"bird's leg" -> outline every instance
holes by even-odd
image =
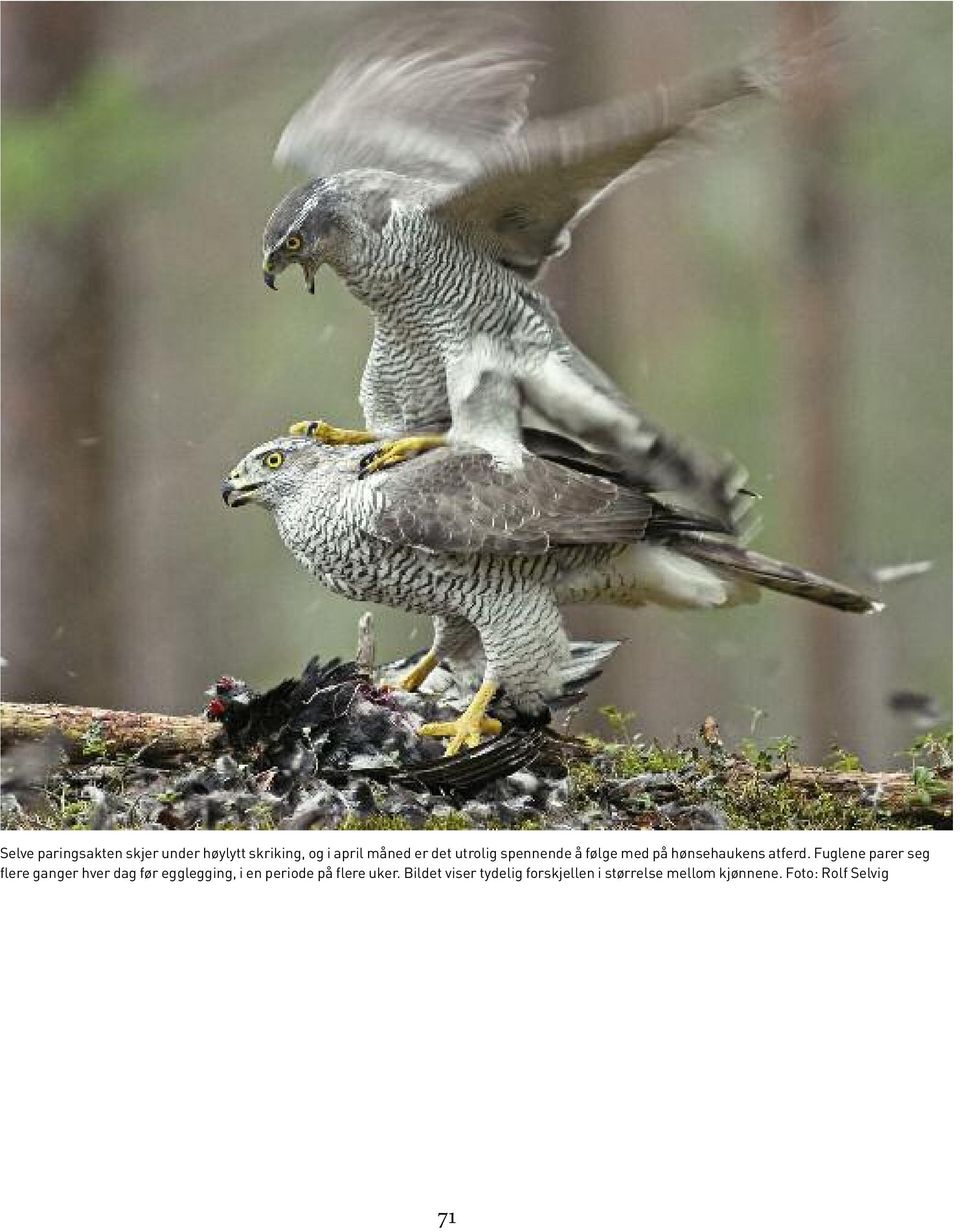
[[[360,469],[360,474],[369,474],[402,463],[419,454],[445,445],[447,441],[446,435],[436,434],[404,437],[386,442],[381,448],[364,461]]]
[[[404,675],[392,686],[397,689],[410,692],[416,692],[437,664],[438,660],[437,654],[431,649]]]
[[[455,755],[464,747],[472,748],[478,745],[482,735],[499,735],[503,726],[498,720],[486,717],[486,711],[499,687],[495,681],[485,679],[466,709],[456,720],[427,723],[419,728],[418,735],[450,739],[444,755],[448,757]]]
[[[479,648],[479,639],[476,630],[461,617],[449,615],[436,615],[434,619],[434,637],[431,646],[401,678],[386,687],[412,692],[417,691],[430,673],[441,661],[447,660],[455,665],[458,661],[464,666],[472,660],[474,647]]]
[[[324,444],[336,446],[356,445],[375,442],[381,438],[367,431],[340,429],[319,420],[299,421],[291,425],[289,429],[289,434],[309,436]]]

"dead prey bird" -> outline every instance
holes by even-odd
[[[292,117],[280,139],[275,158],[314,177],[282,199],[267,222],[263,243],[263,276],[269,287],[288,265],[299,265],[311,291],[318,268],[328,264],[375,316],[375,335],[362,380],[360,399],[367,431],[343,431],[318,420],[293,425],[330,445],[388,440],[367,465],[372,471],[444,443],[487,450],[502,466],[521,468],[521,425],[525,417],[595,448],[616,452],[625,471],[649,490],[671,490],[732,523],[744,473],[738,466],[667,434],[636,410],[616,385],[571,343],[545,297],[531,285],[549,261],[566,250],[573,229],[610,189],[658,160],[650,157],[702,137],[706,123],[735,104],[766,95],[796,68],[796,60],[772,56],[655,92],[528,123],[525,105],[534,63],[515,40],[463,39],[432,49],[396,30],[343,60],[316,95]]]
[[[471,702],[454,722],[425,723],[420,733],[449,738],[448,755],[476,745],[483,734],[498,734],[501,725],[486,713],[499,689],[523,719],[536,723],[549,719],[547,700],[570,665],[570,650],[559,609],[561,603],[604,602],[631,607],[652,603],[679,608],[715,608],[757,600],[760,587],[778,590],[846,611],[873,612],[881,605],[843,586],[738,546],[714,519],[661,503],[610,474],[588,473],[525,453],[513,469],[503,469],[487,452],[441,448],[410,459],[406,464],[361,477],[369,446],[327,446],[303,435],[277,438],[250,451],[222,484],[223,499],[231,508],[256,501],[273,513],[281,538],[300,563],[335,593],[437,618],[433,650],[400,686],[416,688],[437,658],[454,657],[478,637],[485,662],[483,681]]]

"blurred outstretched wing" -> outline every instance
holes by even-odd
[[[486,151],[482,172],[455,188],[433,208],[437,216],[483,229],[499,259],[529,276],[536,276],[545,261],[566,249],[570,231],[616,182],[648,169],[650,154],[670,151],[684,142],[693,143],[705,135],[709,122],[739,100],[766,94],[776,76],[762,60],[669,87],[663,86],[651,93],[532,122],[515,135],[502,139]]]
[[[553,546],[613,543],[642,539],[657,505],[642,493],[626,489],[605,478],[569,469],[527,454],[521,467],[505,470],[487,452],[438,449],[363,481],[375,487],[371,530],[384,541],[446,552],[539,555]]]
[[[314,178],[353,169],[373,168],[444,183],[458,183],[478,173],[484,164],[482,154],[494,141],[511,136],[526,119],[526,100],[536,64],[516,33],[482,34],[476,24],[459,20],[449,40],[430,47],[428,30],[417,25],[388,26],[345,55],[321,88],[292,118],[281,135],[274,158],[278,164],[295,166]]]

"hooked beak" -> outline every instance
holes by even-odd
[[[315,284],[317,269],[322,262],[311,258],[305,258],[298,262],[301,267],[307,291],[311,294],[315,294]],[[281,262],[281,269],[277,269],[278,261],[273,257],[267,257],[264,262],[262,269],[263,282],[270,290],[277,290],[276,281],[277,272],[282,272],[284,266]]]
[[[262,483],[242,484],[238,483],[237,478],[229,475],[221,484],[221,496],[226,506],[232,508],[239,507],[255,499],[255,493]]]

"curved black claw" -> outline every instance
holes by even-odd
[[[357,469],[357,474],[359,478],[366,477],[370,472],[368,468],[379,455],[381,451],[381,447],[380,445],[366,454],[360,460]]]

